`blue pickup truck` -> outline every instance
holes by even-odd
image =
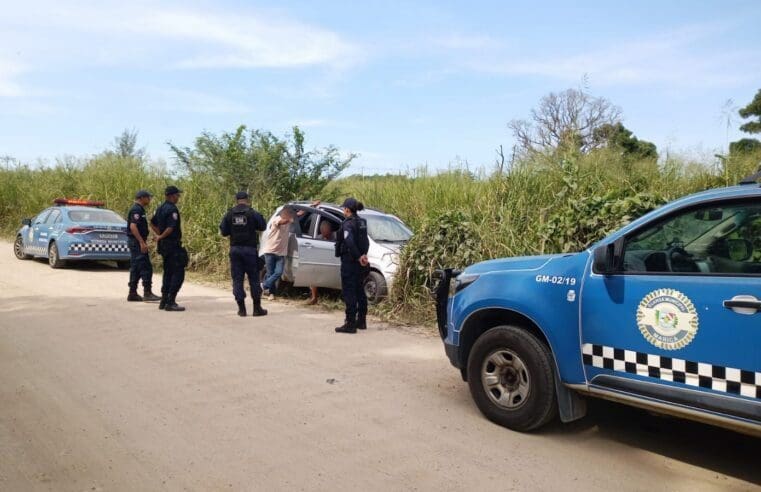
[[[741,185],[699,193],[676,200],[642,217],[580,253],[499,259],[475,264],[461,271],[441,270],[435,292],[438,324],[448,358],[468,383],[474,401],[485,416],[496,423],[521,432],[537,429],[557,416],[566,423],[586,415],[586,396],[608,399],[659,412],[714,424],[761,437],[761,189],[757,182],[761,173],[743,180]]]

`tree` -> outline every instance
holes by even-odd
[[[656,145],[650,142],[639,139],[620,122],[615,124],[606,124],[596,129],[593,135],[593,140],[596,146],[605,147],[620,152],[624,157],[636,159],[657,159],[658,155]]]
[[[761,133],[761,89],[759,89],[752,101],[746,106],[738,111],[739,115],[744,119],[751,119],[751,121],[746,122],[740,126],[740,130],[746,133],[752,134]],[[745,154],[755,152],[761,149],[761,140],[753,138],[743,138],[730,144],[730,155]]]
[[[143,161],[145,155],[145,148],[137,148],[137,140],[138,132],[134,129],[131,130],[125,129],[120,136],[114,138],[114,141],[112,145],[113,149],[109,151],[121,158],[132,158]]]
[[[281,202],[295,199],[312,198],[319,196],[329,182],[336,178],[356,158],[355,154],[342,155],[333,145],[319,150],[305,151],[305,134],[297,127],[293,127],[293,134],[281,139],[266,131],[258,130],[248,131],[244,124],[231,133],[224,133],[219,136],[204,131],[196,140],[194,147],[179,147],[169,142],[170,148],[179,164],[190,174],[205,173],[217,177],[220,184],[230,193],[242,190],[255,190],[256,195]]]
[[[747,122],[740,126],[741,131],[752,134],[761,133],[761,89],[759,89],[754,98],[746,107],[742,108],[738,111],[740,116],[745,119],[752,118],[752,121]]]
[[[519,149],[525,153],[535,153],[570,148],[585,153],[599,145],[594,136],[596,130],[605,125],[614,125],[621,120],[621,110],[605,98],[595,97],[579,89],[569,89],[559,93],[551,93],[543,97],[537,107],[531,110],[529,119],[512,120],[508,126],[512,131]]]

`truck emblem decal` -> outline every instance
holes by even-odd
[[[677,350],[685,347],[693,340],[698,330],[699,323],[697,312],[691,300],[685,294],[673,289],[659,289],[650,293],[642,299],[637,309],[637,324],[640,331],[647,341],[659,348],[666,350]]]

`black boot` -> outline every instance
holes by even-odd
[[[161,310],[165,310],[165,308],[167,304],[167,295],[162,293],[162,294],[158,308]]]
[[[131,289],[128,294],[127,301],[132,302],[141,302],[143,301],[143,297],[142,297],[137,293],[136,289]]]
[[[253,304],[254,307],[253,312],[253,316],[256,317],[263,316],[267,315],[268,311],[267,310],[262,308],[261,301],[260,297],[259,299],[254,299]]]
[[[177,311],[175,312],[185,311],[185,307],[178,305],[175,301],[176,295],[171,295],[167,300],[165,311]]]
[[[362,317],[360,317],[357,322],[356,327],[359,330],[365,330],[367,329],[367,325],[366,318]]]
[[[151,288],[149,287],[144,287],[143,301],[146,302],[152,302],[159,301],[162,299],[154,294],[153,295]]]
[[[357,327],[356,322],[347,320],[342,326],[335,328],[335,332],[340,333],[344,333],[353,334],[357,332]]]
[[[238,316],[245,317],[247,314],[246,308],[244,300],[238,300],[237,302],[236,300],[238,307],[238,313],[237,311]]]

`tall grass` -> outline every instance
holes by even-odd
[[[349,177],[330,184],[325,194],[354,195],[368,205],[398,215],[421,236],[404,252],[400,271],[406,280],[396,284],[397,288],[382,310],[396,318],[429,319],[433,316],[423,289],[424,270],[448,263],[452,266],[485,258],[555,252],[575,248],[625,221],[648,206],[704,189],[733,184],[757,168],[761,155],[730,159],[715,164],[671,158],[659,163],[652,160],[630,162],[611,152],[601,151],[587,155],[541,156],[518,163],[506,173],[474,173],[463,169],[431,174],[421,170],[416,176]],[[183,215],[184,240],[191,255],[191,269],[205,274],[219,276],[228,273],[227,242],[218,235],[218,222],[233,200],[218,178],[205,172],[175,177],[163,167],[105,153],[87,160],[65,162],[46,168],[16,167],[0,168],[0,232],[9,237],[18,229],[22,218],[33,216],[60,196],[105,200],[107,207],[126,214],[136,190],[146,188],[157,195],[152,208],[159,204],[164,187],[173,183],[185,190],[179,206]],[[258,197],[253,189],[254,205],[267,217],[277,204]],[[434,246],[448,239],[457,238],[459,243],[437,250]],[[444,230],[458,228],[459,237]],[[585,229],[577,229],[581,222],[590,225]],[[472,241],[462,242],[463,234]]]

